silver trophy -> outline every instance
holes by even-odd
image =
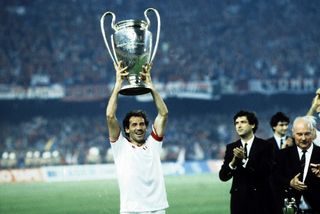
[[[157,10],[153,8],[149,8],[145,10],[144,14],[146,21],[142,20],[126,20],[115,23],[116,15],[109,11],[103,14],[100,20],[100,25],[104,41],[113,62],[118,65],[121,60],[124,67],[128,65],[128,72],[127,83],[121,88],[120,93],[124,95],[139,95],[149,93],[151,89],[147,88],[141,78],[140,73],[142,70],[142,66],[146,64],[151,64],[155,56],[158,45],[160,33],[160,16]],[[149,11],[153,11],[156,15],[157,19],[157,33],[154,47],[152,49],[152,33],[148,29],[150,25],[150,21],[147,15]],[[111,28],[115,31],[111,36],[111,43],[112,51],[111,51],[104,26],[104,21],[107,14],[112,16]]]
[[[295,198],[292,197],[290,201],[288,200],[290,199],[286,198],[284,199],[283,214],[297,214],[298,209],[297,208]]]

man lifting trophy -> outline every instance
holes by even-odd
[[[139,95],[149,93],[150,89],[144,83],[141,78],[140,73],[145,65],[151,65],[155,56],[158,45],[160,33],[160,16],[157,10],[153,8],[149,8],[145,10],[144,14],[146,21],[142,20],[126,20],[115,23],[116,15],[109,11],[103,14],[100,20],[100,25],[104,41],[113,62],[118,67],[121,61],[122,67],[127,67],[128,74],[127,77],[127,82],[121,89],[119,93],[123,95]],[[150,21],[147,15],[149,11],[153,11],[156,15],[157,19],[157,33],[154,46],[152,49],[152,34],[149,30],[150,25]],[[112,17],[111,27],[114,31],[110,38],[112,50],[111,51],[107,38],[104,23],[105,17],[109,15]]]

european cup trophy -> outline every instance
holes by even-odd
[[[160,33],[160,16],[157,10],[153,8],[149,8],[144,11],[144,14],[146,21],[142,20],[126,20],[115,23],[116,15],[109,11],[103,14],[100,20],[100,25],[104,41],[110,56],[113,62],[118,65],[121,60],[124,67],[128,65],[128,74],[127,81],[119,92],[123,95],[139,95],[149,93],[150,89],[146,87],[141,79],[140,74],[142,70],[142,66],[148,63],[152,63],[156,53],[158,45]],[[151,10],[156,14],[157,20],[157,32],[154,47],[152,47],[152,34],[149,30],[150,25],[150,21],[147,15]],[[114,31],[110,38],[112,50],[111,51],[104,26],[105,17],[109,15],[112,16],[111,27]]]

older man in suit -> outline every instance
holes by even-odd
[[[303,117],[298,117],[294,120],[292,131],[295,142],[295,146],[281,150],[277,158],[276,171],[277,183],[284,191],[288,191],[287,196],[288,198],[294,197],[298,208],[298,213],[309,214],[320,214],[320,180],[317,174],[318,174],[317,167],[320,162],[320,147],[316,146],[313,142],[315,138],[315,128],[310,120],[305,116]]]
[[[230,203],[231,214],[270,214],[270,203],[271,199],[269,198],[271,191],[269,180],[272,166],[272,145],[264,140],[259,138],[254,135],[258,127],[258,120],[254,113],[246,111],[239,111],[234,117],[233,119],[236,131],[240,139],[232,143],[227,145],[223,164],[218,175],[222,181],[229,181],[232,177],[232,186],[230,191],[231,195],[231,205]]]

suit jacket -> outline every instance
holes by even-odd
[[[270,214],[269,205],[271,194],[270,196],[271,191],[269,179],[272,168],[272,146],[264,140],[259,138],[255,137],[249,153],[249,158],[246,167],[243,168],[242,161],[237,161],[235,169],[230,169],[229,164],[233,157],[233,149],[242,145],[240,140],[227,145],[223,164],[220,169],[219,176],[222,181],[229,181],[232,177],[232,184],[230,192],[231,194],[231,214],[261,214],[266,213]]]
[[[303,191],[298,191],[290,187],[290,180],[296,175],[300,172],[300,161],[297,146],[294,146],[281,150],[277,159],[276,172],[275,170],[277,181],[277,185],[284,190],[288,190],[288,197],[295,197],[297,204],[299,203],[302,195],[303,195],[306,201],[310,205],[312,209],[318,213],[320,213],[320,178],[316,177],[311,171],[309,166],[306,178],[304,183],[309,187]],[[311,156],[310,163],[320,163],[320,147],[314,145],[313,150]]]
[[[266,141],[270,143],[271,145],[272,143],[273,149],[274,154],[277,154],[280,150],[277,143],[275,138],[273,137],[270,138],[266,140]]]
[[[283,214],[283,209],[282,211],[284,199],[285,198],[283,190],[276,185],[276,175],[273,170],[273,172],[271,174],[270,183],[271,181],[272,195],[272,199],[273,199],[270,203],[272,211],[271,213],[274,214]],[[273,151],[273,169],[275,169],[276,163],[276,158],[278,155],[280,151],[276,140],[274,136],[266,140],[268,143],[272,145]]]

